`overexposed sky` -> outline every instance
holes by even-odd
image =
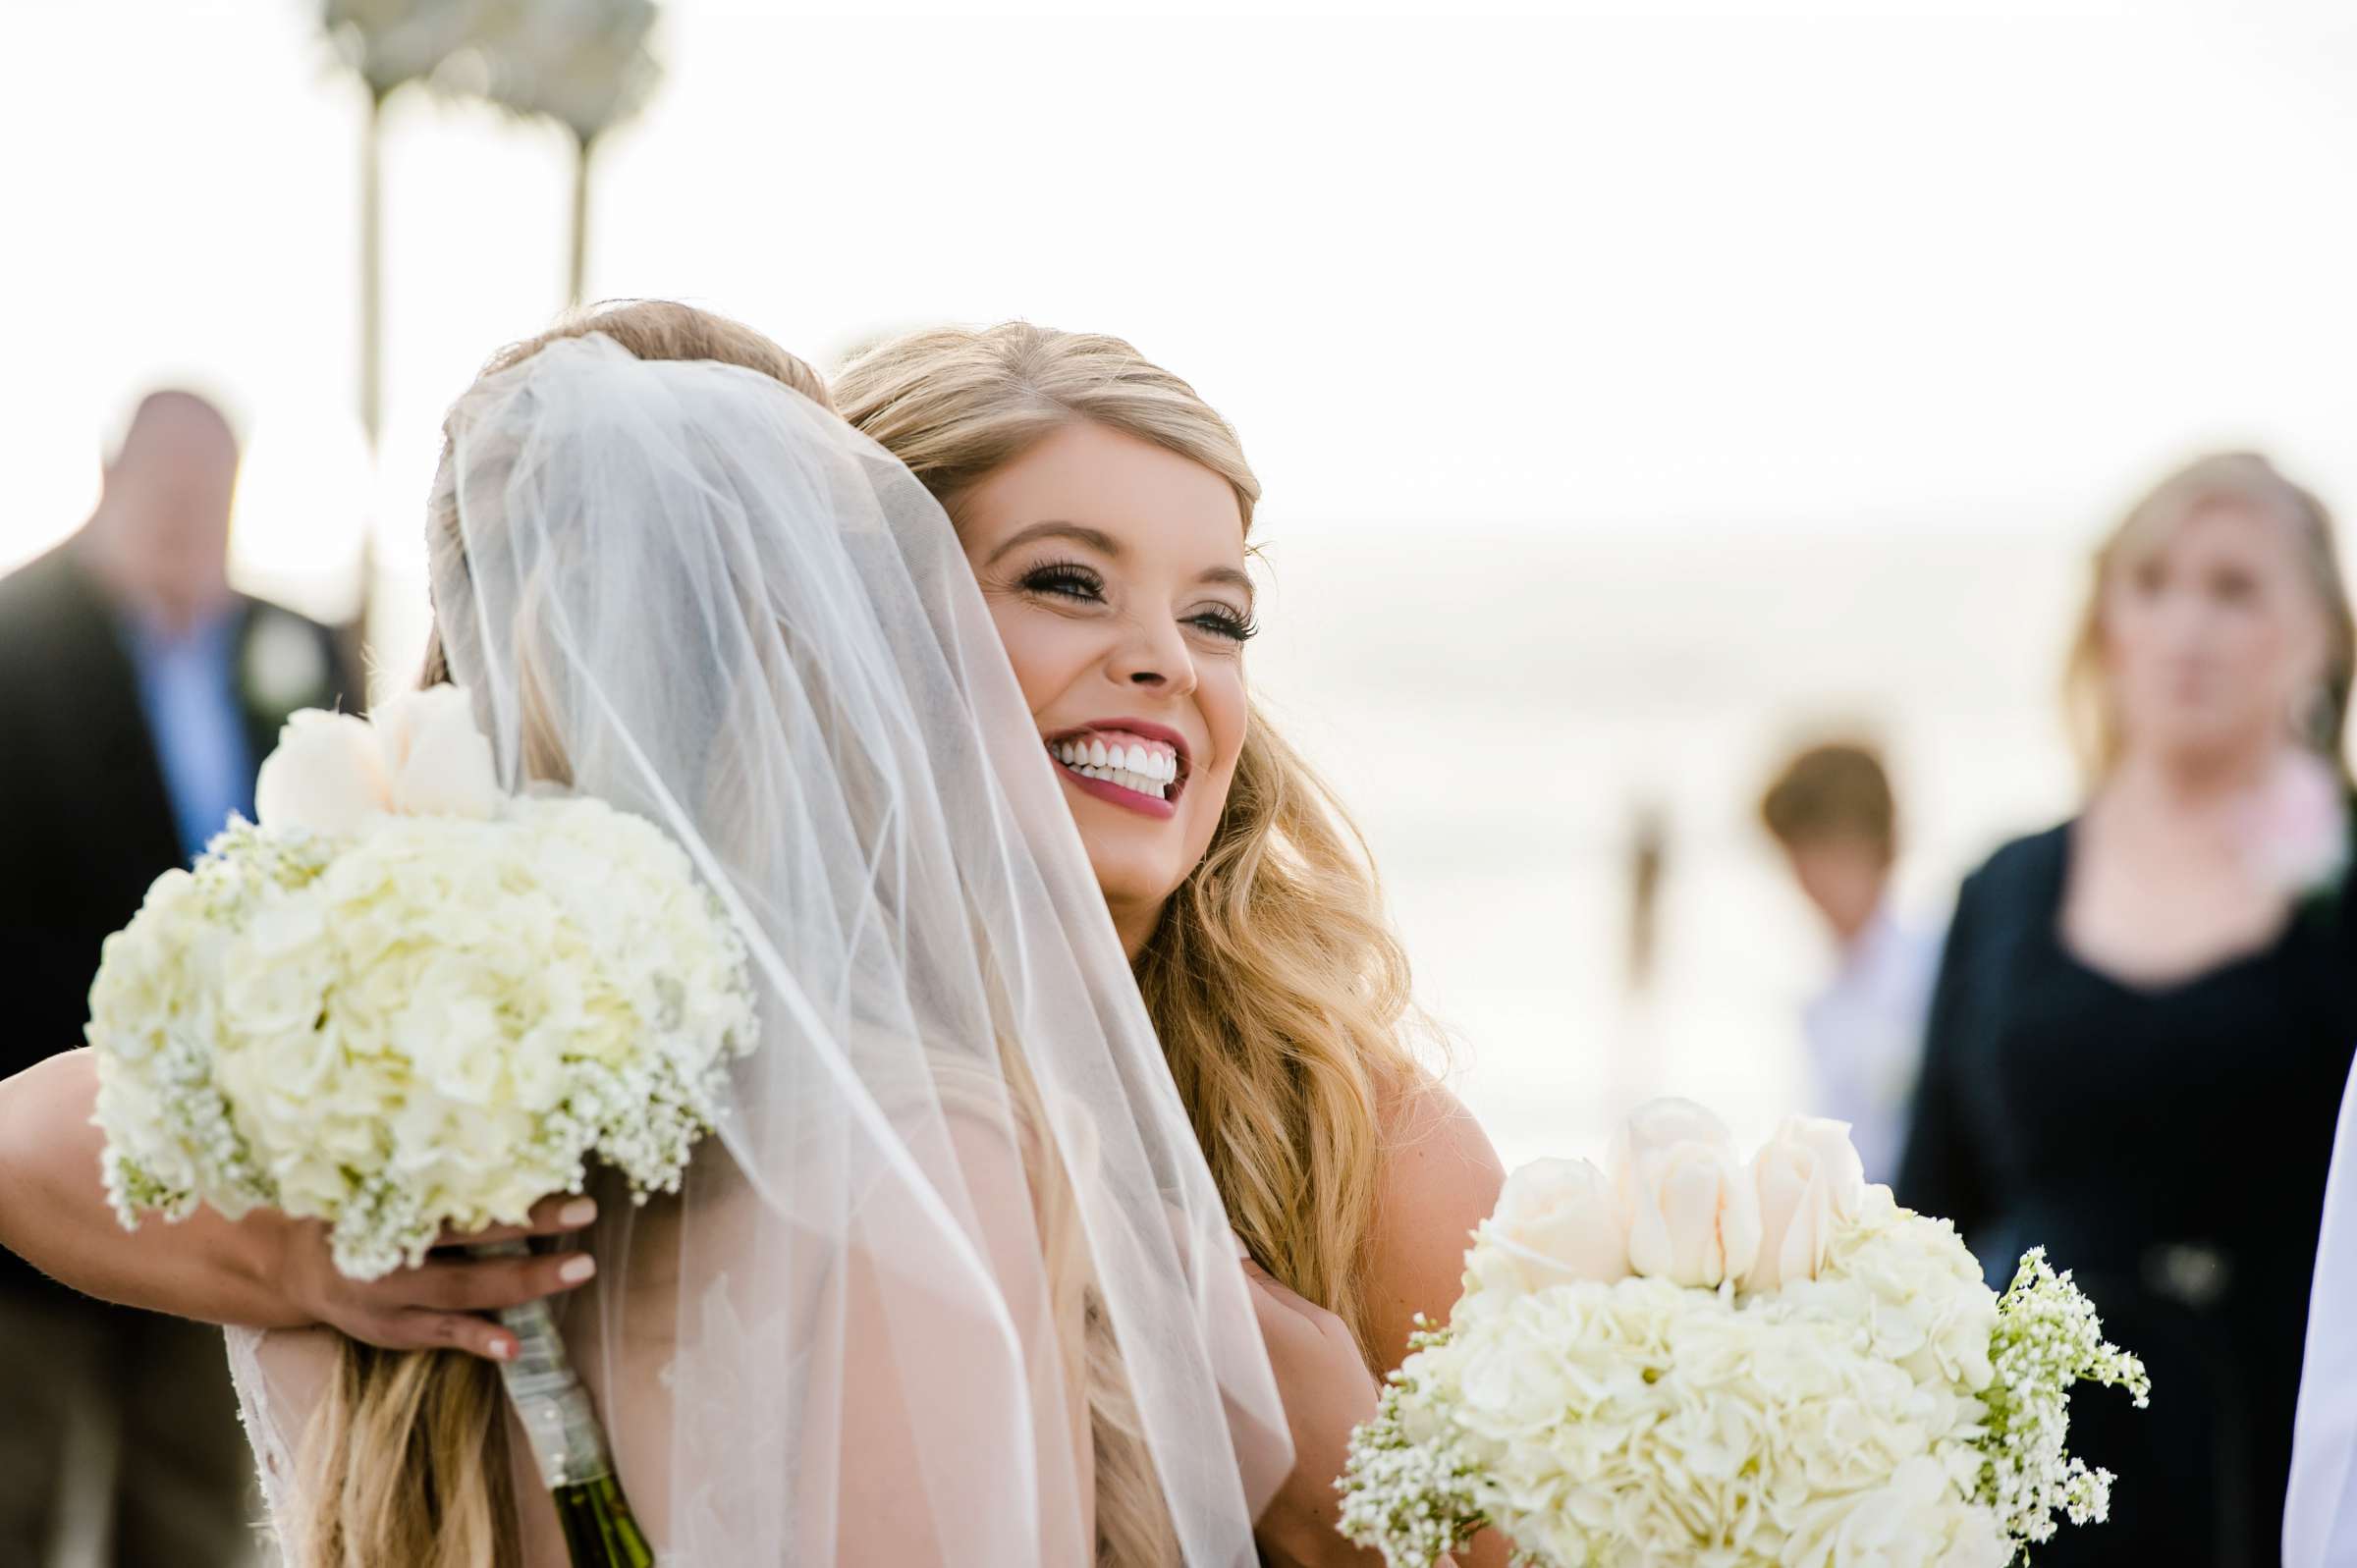
[[[732,311],[816,358],[883,327],[1014,316],[1124,335],[1193,381],[1238,424],[1270,489],[1269,529],[2090,526],[2163,463],[2204,442],[2261,443],[2343,506],[2357,506],[2357,27],[2341,5],[1644,6],[1535,20],[819,18],[759,5],[669,0],[659,43],[669,76],[647,115],[611,138],[598,181],[591,293],[676,296]],[[247,578],[327,603],[371,506],[404,581],[441,410],[493,347],[537,329],[561,303],[568,166],[558,134],[405,92],[387,124],[388,432],[380,493],[371,490],[354,417],[358,88],[334,70],[301,0],[12,0],[13,86],[0,97],[0,275],[11,308],[0,406],[10,462],[0,566],[71,529],[93,492],[99,436],[141,385],[187,377],[224,393],[251,438],[239,527]]]

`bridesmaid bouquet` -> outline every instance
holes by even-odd
[[[1615,1145],[1610,1175],[1585,1162],[1542,1161],[1515,1173],[1468,1255],[1465,1291],[1446,1328],[1425,1331],[1354,1440],[1342,1486],[1343,1534],[1398,1568],[1426,1568],[1479,1528],[1502,1530],[1530,1564],[1582,1568],[1674,1562],[1725,1568],[2000,1568],[2056,1532],[2057,1513],[2080,1525],[2106,1517],[2111,1477],[2066,1455],[2067,1392],[2080,1379],[2126,1387],[2141,1409],[2150,1389],[2139,1361],[2105,1341],[2092,1304],[2033,1250],[2001,1298],[1948,1222],[1899,1209],[1887,1187],[1867,1185],[1844,1123],[1793,1117],[1746,1167],[1718,1118],[1686,1101],[1659,1101],[1636,1111]]]
[[[757,1038],[742,944],[680,846],[650,824],[591,798],[506,796],[465,692],[445,687],[397,698],[373,722],[310,710],[294,715],[257,780],[257,826],[234,820],[192,869],[159,877],[131,924],[105,943],[86,1033],[97,1056],[106,1189],[127,1228],[150,1212],[181,1219],[202,1202],[234,1218],[260,1205],[328,1222],[336,1267],[361,1280],[421,1261],[443,1230],[521,1222],[539,1199],[582,1188],[591,1158],[622,1171],[637,1197],[677,1189],[694,1144],[716,1118],[728,1061]],[[523,1349],[503,1371],[581,1564],[652,1562],[612,1475],[605,1442],[544,1303],[502,1315]]]

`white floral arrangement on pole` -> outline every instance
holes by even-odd
[[[2126,1387],[2141,1408],[2150,1392],[2141,1363],[2104,1341],[2093,1306],[2034,1251],[2001,1299],[1949,1222],[1899,1209],[1887,1187],[1868,1185],[1844,1123],[1793,1117],[1746,1166],[1724,1124],[1703,1108],[1672,1099],[1639,1108],[1616,1141],[1609,1173],[1584,1161],[1541,1161],[1516,1172],[1468,1254],[1464,1292],[1447,1327],[1425,1331],[1354,1440],[1343,1480],[1343,1533],[1398,1568],[1427,1568],[1480,1528],[1501,1530],[1527,1563],[1565,1568],[1683,1561],[1721,1568],[1998,1568],[2056,1533],[2057,1513],[2081,1524],[2105,1518],[2111,1477],[2066,1455],[2067,1393],[2080,1379]]]
[[[406,83],[429,79],[445,60],[470,43],[482,0],[322,0],[321,23],[343,62],[359,76],[379,102]]]
[[[106,1188],[127,1227],[150,1211],[177,1219],[205,1203],[234,1218],[260,1205],[330,1223],[337,1267],[360,1279],[420,1260],[442,1230],[520,1222],[538,1199],[582,1187],[591,1159],[621,1170],[638,1194],[676,1189],[694,1144],[717,1116],[727,1060],[751,1047],[756,1027],[742,945],[679,845],[652,825],[590,797],[508,797],[465,692],[444,687],[395,698],[374,721],[309,710],[294,715],[257,780],[257,826],[234,821],[192,869],[159,877],[131,925],[105,942],[86,1033],[97,1054]]]
[[[474,30],[488,73],[485,96],[517,113],[548,116],[586,145],[617,124],[636,114],[659,82],[661,71],[646,45],[658,13],[653,0],[478,0],[480,15]]]
[[[639,112],[660,82],[661,67],[647,44],[658,16],[654,0],[479,0],[483,14],[477,26],[477,49],[486,77],[482,90],[488,99],[519,115],[546,117],[570,132],[576,150],[568,291],[572,305],[583,304],[586,291],[592,161],[605,133]]]

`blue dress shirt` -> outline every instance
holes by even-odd
[[[185,853],[192,862],[234,812],[253,816],[254,764],[236,678],[235,658],[239,615],[230,610],[204,620],[177,636],[140,618],[130,619],[126,630],[142,705]]]

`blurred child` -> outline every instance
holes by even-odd
[[[1895,1175],[1940,951],[1940,935],[1899,922],[1890,907],[1890,881],[1896,854],[1895,809],[1888,777],[1875,751],[1855,743],[1831,743],[1804,750],[1786,764],[1762,799],[1761,817],[1786,856],[1800,889],[1823,917],[1837,946],[1837,967],[1830,983],[1805,1007],[1803,1026],[1809,1068],[1808,1110],[1849,1122],[1870,1180],[1888,1182]]]

